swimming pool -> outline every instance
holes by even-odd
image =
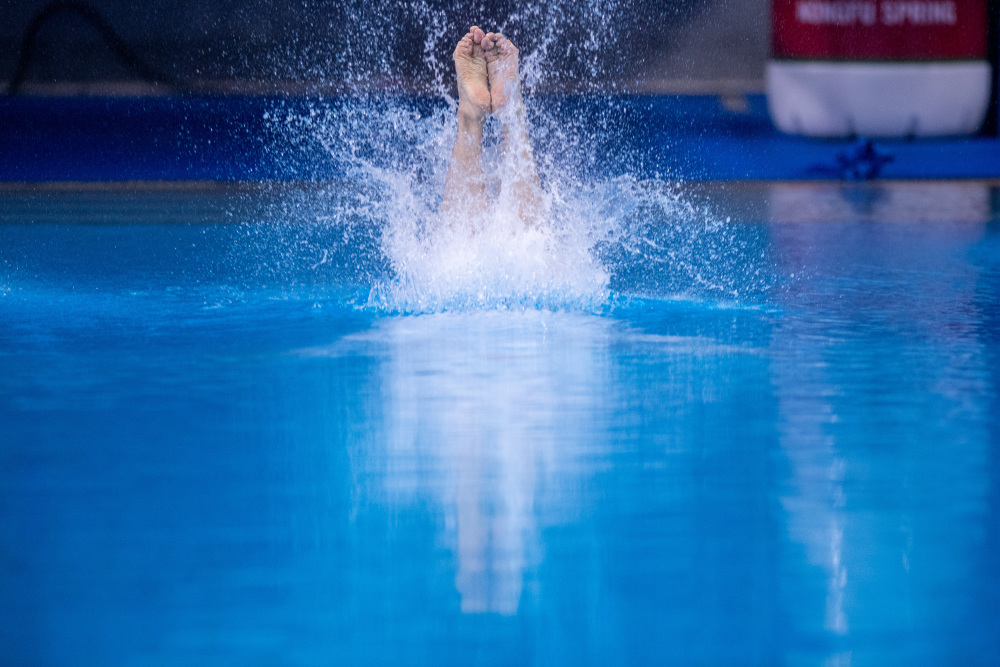
[[[610,272],[600,299],[471,298],[461,302],[371,296],[390,268],[372,226],[289,224],[293,211],[346,197],[337,186],[288,189],[11,187],[0,193],[0,532],[2,560],[0,651],[13,664],[923,664],[996,662],[1000,480],[1000,253],[995,185],[966,184],[752,184],[696,187],[678,199],[712,209],[713,225],[653,217],[646,231],[597,248]]]

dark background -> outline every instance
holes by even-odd
[[[297,0],[282,2],[219,0],[151,0],[142,3],[102,0],[56,5],[46,1],[5,2],[0,24],[0,82],[20,77],[19,92],[89,92],[102,87],[138,90],[152,82],[155,88],[244,92],[351,86],[429,88],[435,75],[424,52],[445,63],[452,47],[470,23],[502,28],[525,53],[547,46],[546,64],[553,72],[544,85],[558,90],[612,84],[641,93],[732,86],[751,89],[760,87],[768,48],[768,0],[557,1],[532,5],[504,0],[411,2]],[[26,58],[21,59],[28,31],[35,37]],[[451,70],[441,70],[446,83]]]

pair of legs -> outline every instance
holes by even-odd
[[[510,41],[498,33],[487,33],[474,26],[459,42],[454,52],[459,96],[457,136],[446,179],[443,212],[453,220],[471,218],[482,210],[486,194],[486,188],[482,157],[483,128],[487,117],[493,115],[501,121],[500,159],[508,161],[501,172],[508,182],[501,184],[501,192],[507,190],[512,197],[519,217],[526,224],[537,224],[542,203],[541,190],[531,146],[527,132],[525,112],[519,86],[518,51]]]

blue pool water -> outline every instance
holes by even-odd
[[[679,208],[645,208],[644,227],[602,239],[593,250],[607,277],[539,291],[516,284],[505,294],[483,294],[461,280],[428,293],[396,283],[382,228],[351,223],[343,192],[83,191],[8,190],[0,196],[0,654],[5,664],[498,664],[996,664],[1000,600],[1000,249],[994,192],[985,186],[833,186],[825,189],[732,187],[673,198]],[[328,225],[300,224],[318,209],[336,212]]]

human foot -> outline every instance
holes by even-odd
[[[458,114],[467,119],[482,122],[492,110],[491,96],[488,84],[488,71],[482,43],[486,33],[474,25],[467,34],[459,42],[453,54],[457,77],[459,97]]]
[[[497,33],[487,33],[480,42],[487,65],[492,108],[494,113],[499,113],[505,109],[511,101],[520,100],[519,85],[519,73],[518,50],[510,40]]]

